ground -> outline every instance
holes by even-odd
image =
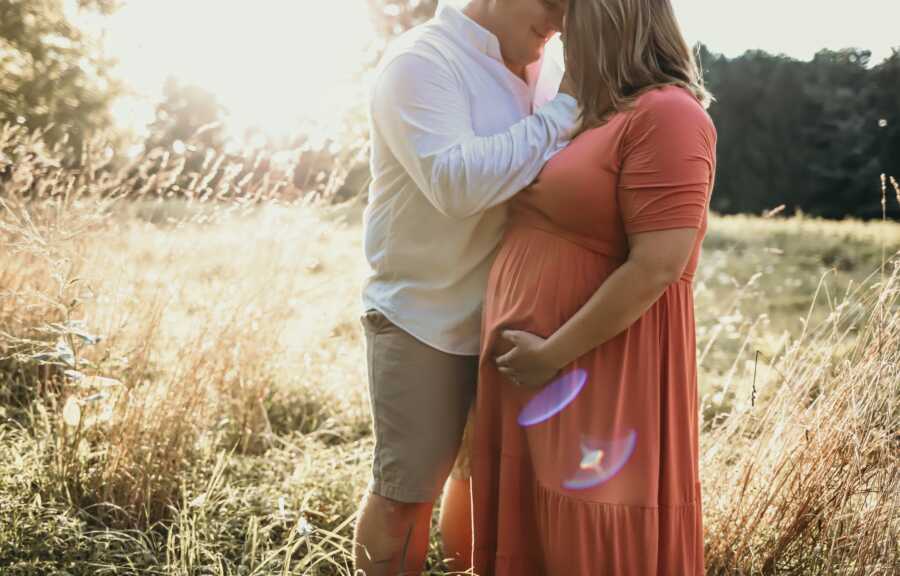
[[[35,216],[35,234],[11,232],[0,283],[0,365],[0,573],[5,575],[170,574],[351,574],[349,546],[355,506],[365,489],[371,446],[358,298],[366,267],[362,254],[359,204],[336,207],[297,205],[220,213],[208,221],[178,204],[134,205],[112,209],[71,234],[76,222]],[[867,295],[894,273],[891,259],[900,248],[900,224],[825,221],[803,218],[713,217],[695,285],[704,423],[704,486],[717,488],[706,497],[709,573],[755,572],[795,563],[793,574],[813,561],[804,532],[793,540],[783,518],[807,518],[809,511],[781,515],[749,498],[729,476],[753,465],[778,480],[782,455],[749,462],[736,452],[722,461],[732,439],[791,445],[751,424],[761,403],[804,416],[810,402],[787,405],[773,386],[786,386],[794,374],[805,386],[826,389],[811,376],[823,362],[839,381],[842,360],[859,373],[869,360],[854,344],[867,324],[851,325],[852,337],[841,339],[816,329],[856,305],[869,323],[881,313],[881,345],[896,341],[897,302],[876,309]],[[722,544],[730,530],[729,509],[762,505],[752,541]],[[896,500],[878,500],[869,523],[896,514]],[[882,385],[896,405],[896,355]],[[897,558],[894,545],[881,543],[881,563]],[[828,341],[828,359],[802,355]],[[434,574],[442,573],[436,547],[429,563]],[[860,383],[883,377],[880,370],[858,376]],[[57,338],[74,356],[60,359]],[[845,569],[862,569],[846,559]],[[897,528],[895,519],[879,530]],[[83,377],[62,374],[75,368]]]

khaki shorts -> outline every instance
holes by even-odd
[[[421,342],[390,322],[382,313],[370,309],[361,318],[366,335],[369,390],[375,439],[371,491],[380,496],[404,503],[430,502],[437,499],[458,455],[468,414],[474,397],[477,378],[478,357],[453,355],[435,349]]]

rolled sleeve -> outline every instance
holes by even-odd
[[[649,104],[635,111],[626,133],[619,185],[619,199],[627,234],[682,228],[700,228],[705,220],[713,181],[715,161],[715,129],[707,113],[687,94],[677,93],[674,97],[670,94],[654,95],[647,99]]]

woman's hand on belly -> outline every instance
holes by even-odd
[[[559,368],[547,353],[546,339],[527,332],[511,330],[507,330],[502,332],[497,348],[508,351],[495,358],[495,362],[500,372],[511,381],[519,386],[531,388],[539,388],[550,382],[559,373]]]

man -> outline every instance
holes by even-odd
[[[559,94],[535,112],[541,59],[546,42],[562,28],[565,0],[472,0],[462,11],[443,3],[433,19],[396,40],[380,64],[371,96],[372,181],[365,219],[365,251],[372,270],[363,293],[369,384],[376,444],[370,492],[362,504],[356,529],[355,557],[358,570],[369,576],[417,573],[424,564],[433,505],[446,481],[458,451],[476,383],[482,298],[492,257],[503,232],[506,215],[504,203],[534,180],[544,163],[572,137],[579,116],[575,100],[568,94]],[[468,483],[456,480],[445,494],[441,524],[446,546],[451,532],[464,548],[470,541]],[[469,566],[467,550],[445,550],[461,557],[460,570]]]

